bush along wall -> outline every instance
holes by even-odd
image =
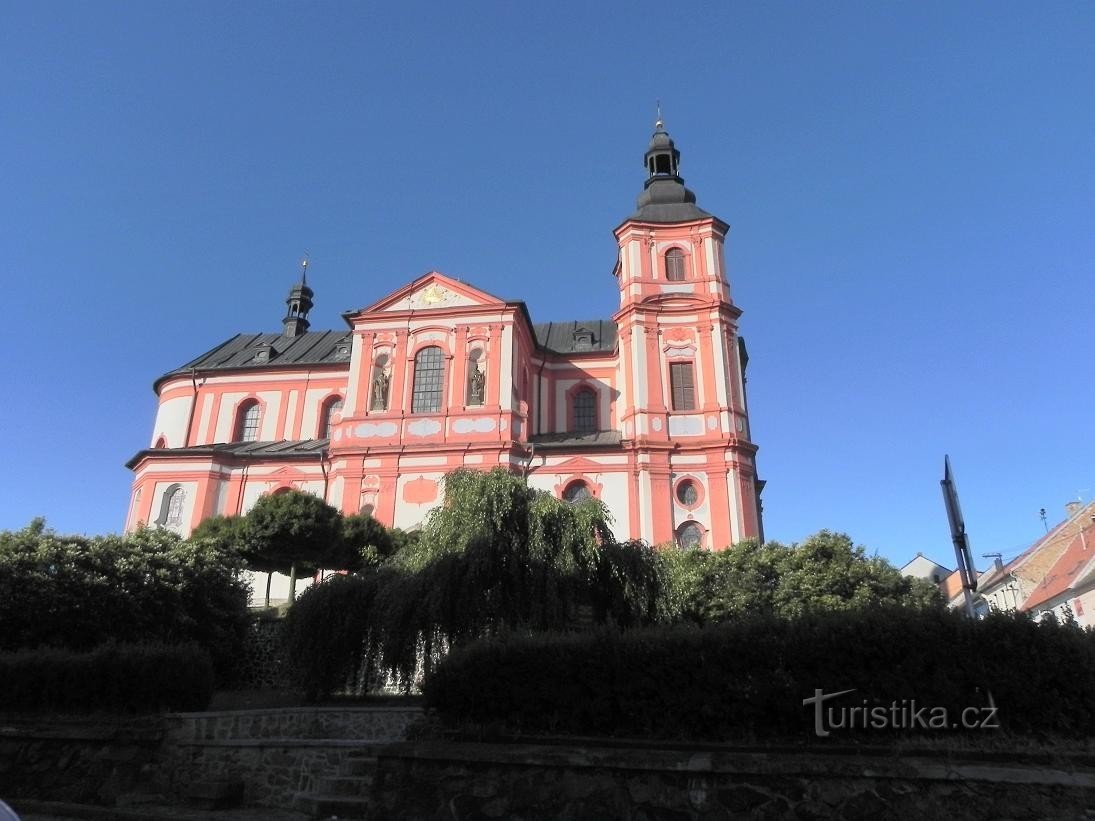
[[[802,702],[817,692],[854,691],[825,702],[825,709],[858,707],[887,709],[887,720],[869,728],[869,716],[860,715],[858,728],[841,727],[834,735],[870,739],[890,731],[931,730],[910,723],[909,710],[916,706],[945,709],[951,732],[967,707],[982,709],[968,716],[987,718],[991,698],[1000,729],[1018,734],[1079,736],[1095,734],[1095,633],[1050,620],[1036,623],[1026,616],[998,614],[973,622],[956,613],[898,608],[872,608],[807,615],[795,618],[751,617],[709,627],[670,627],[578,634],[511,634],[469,644],[445,657],[423,684],[426,702],[449,727],[522,733],[588,735],[670,739],[743,740],[813,736],[815,708]],[[965,728],[968,732],[988,732],[980,726]],[[906,707],[906,718],[890,709]]]
[[[102,712],[139,713],[169,710],[192,711],[205,709],[212,697],[214,684],[213,666],[208,654],[195,645],[129,644],[107,643],[85,653],[59,648],[45,648],[0,654],[0,711],[15,712],[85,713]]]

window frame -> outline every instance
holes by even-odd
[[[445,404],[446,360],[446,353],[440,345],[426,345],[415,351],[411,391],[411,414],[434,414],[442,412]],[[424,355],[432,351],[436,351],[437,359],[435,367],[424,368],[425,362]],[[436,397],[435,407],[428,407],[420,406],[420,397]],[[419,381],[425,382],[425,378],[433,380],[436,373],[436,385],[424,385]]]
[[[237,406],[236,417],[233,434],[233,443],[257,442],[261,433],[262,411],[261,403],[257,399],[251,398],[243,401]],[[255,414],[252,420],[251,416],[252,410]]]
[[[673,411],[688,412],[697,410],[697,398],[695,374],[695,364],[693,360],[669,361],[669,390],[670,406]],[[687,385],[678,382],[677,373],[686,374],[688,383]],[[680,393],[680,400],[678,403],[678,388]]]
[[[689,280],[688,273],[687,256],[681,248],[674,246],[666,251],[663,255],[663,264],[665,279],[669,282],[683,282]],[[671,258],[674,262],[671,266]]]
[[[599,407],[599,395],[597,390],[588,384],[580,384],[574,389],[569,398],[570,415],[568,429],[572,433],[595,433],[600,430]],[[579,407],[579,400],[591,396],[591,402],[589,408]],[[581,427],[579,424],[581,410],[581,418],[590,417],[589,427]]]

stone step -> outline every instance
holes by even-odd
[[[370,800],[365,798],[335,795],[323,795],[308,793],[298,793],[294,802],[295,808],[308,814],[313,819],[369,819],[372,815],[372,804]]]
[[[368,796],[374,780],[372,774],[365,774],[356,776],[322,776],[316,779],[315,792],[323,795],[364,797]]]

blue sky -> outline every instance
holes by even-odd
[[[1014,553],[1042,532],[1039,507],[1059,521],[1066,500],[1095,496],[1092,357],[1095,269],[1095,7],[1089,3],[458,3],[53,3],[6,3],[0,33],[0,227],[6,308],[0,332],[8,390],[0,414],[10,464],[0,501],[0,527],[19,527],[38,514],[63,531],[109,532],[122,526],[131,478],[122,463],[148,442],[155,408],[152,379],[238,332],[277,331],[301,255],[310,252],[314,328],[341,328],[340,312],[365,305],[431,268],[527,303],[535,321],[611,315],[615,308],[613,228],[634,208],[657,98],[682,155],[682,173],[703,207],[732,224],[726,257],[750,353],[749,390],[769,537],[792,542],[822,528],[840,530],[900,565],[917,551],[953,563],[939,486],[944,452],[953,459],[974,551]]]

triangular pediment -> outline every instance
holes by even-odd
[[[438,272],[430,272],[357,313],[369,313],[436,310],[441,311],[453,308],[472,307],[502,307],[506,302],[486,292],[447,276]]]

